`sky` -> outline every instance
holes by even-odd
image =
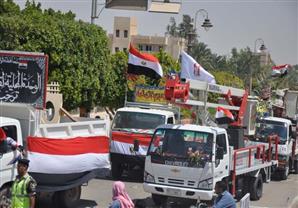
[[[131,11],[108,9],[104,9],[95,23],[100,26],[109,33],[112,33],[113,27],[114,16],[132,16],[137,18],[138,32],[141,35],[164,35],[167,26],[169,22],[170,17],[174,17],[177,23],[181,22],[183,14],[187,14],[194,18],[196,11],[200,9],[206,9],[213,26],[207,33],[200,25],[204,20],[203,15],[198,15],[197,22],[197,29],[199,36],[199,41],[205,43],[211,48],[212,52],[221,55],[230,56],[231,50],[234,46],[238,49],[249,47],[253,51],[255,48],[255,42],[259,37],[263,40],[273,60],[277,65],[282,64],[298,64],[298,0],[171,0],[182,3],[181,9],[179,14],[170,14],[152,13],[145,11]],[[92,0],[77,0],[73,1],[67,0],[34,0],[40,2],[43,8],[51,8],[66,12],[70,10],[76,14],[76,18],[88,22],[90,22]],[[23,8],[26,0],[13,0]],[[262,41],[257,41],[256,50],[260,47]],[[104,3],[104,0],[98,0],[98,3]]]

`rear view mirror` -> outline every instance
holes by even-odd
[[[219,160],[223,159],[224,153],[224,148],[222,147],[217,147],[216,154],[216,159],[220,159]]]
[[[134,147],[133,148],[134,152],[138,152],[139,150],[139,140],[134,140]]]
[[[2,141],[1,140],[0,147],[0,154],[4,154],[4,153],[8,152],[8,145],[6,140]]]

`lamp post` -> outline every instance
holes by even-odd
[[[257,53],[258,53],[256,47],[257,49],[257,43],[259,42],[261,45],[259,49],[261,51],[263,51],[267,49],[265,45],[264,40],[261,38],[259,38],[255,40],[254,47],[254,52],[251,57],[250,59],[250,63],[252,59]],[[252,75],[253,69],[252,71],[251,62],[249,65],[250,69],[249,68],[250,73],[249,88],[249,93],[251,96],[252,88]]]
[[[197,33],[196,35],[197,19],[199,14],[202,14],[204,21],[201,26],[202,27],[207,31],[212,27],[213,27],[209,18],[208,17],[208,12],[204,9],[199,9],[195,14],[194,21],[192,18],[191,27],[191,28],[187,35],[188,35],[188,45],[187,49],[188,53],[190,53],[193,46],[193,41],[195,37],[196,39]]]

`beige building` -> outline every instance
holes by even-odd
[[[263,66],[272,64],[272,62],[271,57],[269,52],[265,50],[261,51],[258,55],[260,56],[260,65]]]
[[[137,32],[137,23],[136,18],[132,17],[114,17],[114,25],[113,34],[109,34],[110,42],[110,48],[112,53],[119,51],[127,51],[129,48],[129,44],[132,43],[134,47],[138,48],[140,51],[150,53],[157,52],[161,49],[170,54],[173,58],[178,59],[181,51],[186,49],[186,41],[182,38],[173,37],[167,36],[153,36],[139,35]]]

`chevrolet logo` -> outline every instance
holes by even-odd
[[[181,171],[178,169],[174,168],[170,170],[175,173],[177,173]]]

